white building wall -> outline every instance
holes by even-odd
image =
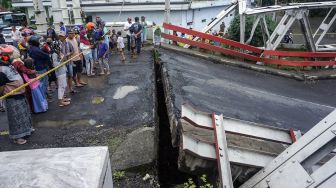
[[[217,7],[205,8],[190,10],[175,11],[171,11],[171,22],[172,24],[190,28],[191,27],[196,30],[200,30],[208,24],[211,20],[211,19],[216,17],[219,12],[226,8],[224,7]],[[100,16],[104,21],[109,22],[115,22],[126,21],[127,17],[131,17],[134,22],[134,17],[139,16],[137,17],[145,16],[147,21],[152,21],[160,25],[163,23],[164,15],[164,11],[151,11],[135,12],[122,12],[119,18],[119,12],[105,12],[91,13],[87,13],[88,17],[90,14],[94,20],[96,16]],[[234,14],[230,15],[224,19],[226,26],[228,26]],[[188,22],[193,22],[193,25],[187,25]],[[217,26],[216,29],[219,30],[219,26]],[[205,23],[201,21],[205,19]]]
[[[33,15],[34,17],[34,8],[32,7],[27,7],[28,17],[29,20]]]
[[[164,15],[164,11],[136,12],[131,11],[133,12],[122,12],[119,18],[119,12],[112,12],[92,13],[93,14],[88,13],[87,15],[91,15],[93,19],[94,20],[97,16],[101,17],[104,21],[109,22],[121,22],[126,21],[128,17],[131,17],[134,22],[134,17],[138,16],[140,18],[141,16],[145,16],[147,21],[151,21],[157,23],[157,24],[161,24],[163,23]],[[184,19],[185,17],[186,11],[171,11],[171,22],[174,23],[178,23],[178,25],[186,25],[186,20]]]
[[[192,27],[198,30],[202,29],[203,28],[208,25],[211,21],[213,19],[224,9],[226,8],[224,7],[210,7],[212,8],[196,9],[194,11],[194,24]],[[233,12],[223,19],[225,20],[224,21],[227,29],[230,23],[234,16],[234,12]],[[219,24],[213,29],[217,30],[217,33],[219,30],[219,25],[221,24]],[[205,22],[201,22],[204,20],[205,20]]]

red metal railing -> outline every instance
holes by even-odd
[[[197,37],[201,39],[206,39],[226,45],[227,47],[213,45],[201,42],[205,40],[195,41],[164,33],[161,34],[163,38],[174,41],[209,50],[220,52],[225,54],[242,58],[253,61],[263,62],[269,64],[283,65],[292,66],[319,66],[336,65],[336,52],[296,52],[267,50],[263,50],[253,46],[244,44],[231,40],[219,37],[193,30],[165,23],[164,22],[163,27],[174,32],[178,32],[183,33]],[[296,61],[281,59],[284,57],[297,57],[305,60],[294,60]]]

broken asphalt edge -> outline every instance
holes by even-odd
[[[315,80],[331,79],[335,79],[336,78],[336,74],[318,75],[314,75],[307,73],[297,73],[289,71],[281,70],[273,68],[260,65],[253,64],[247,63],[224,57],[220,57],[213,55],[209,54],[205,54],[197,51],[192,50],[179,47],[166,44],[161,44],[161,48],[174,51],[179,53],[184,54],[190,55],[202,58],[206,60],[212,61],[218,63],[227,64],[227,65],[239,67],[265,73],[293,79],[300,81]]]
[[[173,87],[170,83],[169,80],[169,76],[167,68],[164,61],[163,63],[159,58],[161,69],[161,75],[164,93],[165,102],[167,110],[170,128],[171,136],[172,147],[178,147],[179,143],[178,136],[179,138],[178,131],[179,119],[175,113],[175,109],[179,109],[174,107],[174,98],[172,93],[171,92]],[[160,53],[159,50],[158,53]]]

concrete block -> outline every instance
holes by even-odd
[[[156,141],[156,135],[154,127],[146,127],[140,128],[135,130],[129,134],[127,136],[126,140],[122,142],[116,150],[112,155],[112,164],[117,164],[112,167],[114,169],[125,169],[145,165],[153,163],[156,159],[157,152]]]
[[[113,188],[113,184],[108,149],[107,147],[79,147],[77,148],[53,148],[4,152],[0,152],[0,187],[13,188],[25,187],[44,188],[97,188]]]

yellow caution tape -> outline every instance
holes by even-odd
[[[80,53],[72,57],[66,61],[55,67],[42,74],[30,81],[24,84],[17,88],[12,90],[8,93],[0,97],[0,100],[2,100],[6,98],[23,89],[28,86],[32,83],[36,81],[41,79],[49,74],[54,71],[65,65],[71,61],[73,59],[83,54],[83,52]],[[90,50],[92,49],[88,49],[86,50]]]

